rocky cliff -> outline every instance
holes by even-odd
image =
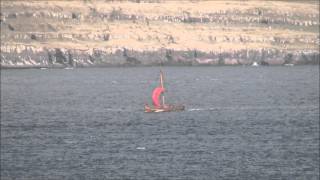
[[[1,67],[62,67],[73,66],[77,67],[96,66],[153,65],[208,65],[227,65],[250,64],[255,61],[262,64],[319,64],[319,46],[320,42],[318,1],[195,1],[174,1],[152,0],[117,1],[113,0],[95,1],[91,0],[77,1],[53,1],[1,1]]]

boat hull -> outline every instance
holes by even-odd
[[[171,112],[184,111],[185,107],[186,106],[180,105],[169,105],[165,107],[156,108],[148,106],[145,106],[145,108],[144,112],[149,113],[165,112]]]

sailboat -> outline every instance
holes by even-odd
[[[165,101],[165,97],[164,92],[165,94],[164,82],[164,78],[163,73],[160,69],[160,82],[159,86],[154,89],[152,93],[152,98],[153,106],[149,106],[148,104],[145,104],[144,111],[148,113],[151,112],[165,112],[178,111],[182,111],[186,108],[182,105],[178,105],[166,104]],[[162,97],[162,101],[161,102],[160,97]]]

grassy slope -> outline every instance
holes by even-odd
[[[288,26],[280,24],[238,23],[227,23],[223,22],[207,23],[197,23],[167,22],[163,20],[151,20],[161,16],[170,16],[183,17],[187,11],[191,17],[200,17],[208,13],[231,11],[237,10],[243,12],[261,9],[265,12],[273,12],[275,16],[266,16],[271,18],[284,17],[288,16],[294,19],[305,21],[319,19],[319,15],[317,1],[308,3],[277,1],[197,1],[193,2],[169,1],[158,3],[108,2],[102,1],[18,1],[14,2],[6,1],[1,2],[2,7],[1,12],[8,13],[29,11],[34,12],[40,11],[50,13],[56,13],[65,14],[71,16],[71,13],[78,13],[82,16],[78,19],[69,18],[59,19],[52,17],[19,17],[15,19],[6,18],[6,23],[10,24],[16,30],[12,31],[2,25],[2,33],[9,36],[5,38],[1,36],[2,43],[9,44],[28,44],[40,47],[47,47],[52,48],[59,47],[81,49],[95,48],[108,49],[115,49],[124,47],[140,51],[145,50],[156,50],[160,48],[168,48],[178,50],[196,49],[207,52],[220,50],[229,51],[241,49],[256,49],[263,48],[300,50],[305,49],[316,50],[318,46],[315,42],[319,37],[317,26]],[[138,16],[143,16],[149,19],[149,26],[144,19],[132,20],[118,20],[110,21],[105,19],[103,20],[97,17],[93,18],[87,18],[94,11],[101,13],[109,13],[115,10],[121,10],[121,13]],[[51,38],[43,40],[25,40],[9,38],[17,34],[31,34],[63,34],[67,37],[60,39]],[[99,37],[107,34],[111,35],[108,41],[101,40]],[[301,42],[289,41],[301,38],[309,41],[307,42]],[[273,42],[274,38],[279,38],[286,42],[278,43]],[[70,37],[73,35],[81,35],[85,38],[80,38]],[[55,30],[51,31],[44,27],[49,25]],[[239,41],[240,37],[249,40],[245,42]],[[254,18],[260,17],[257,14]],[[215,38],[214,42],[211,38]]]

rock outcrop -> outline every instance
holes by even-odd
[[[24,67],[68,67],[111,66],[164,65],[246,65],[255,62],[266,65],[299,64],[318,64],[320,39],[319,32],[319,19],[318,2],[311,1],[307,3],[279,1],[186,1],[182,3],[178,1],[110,1],[13,1],[1,1],[1,67],[11,68]]]

